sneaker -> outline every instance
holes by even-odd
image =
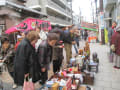
[[[117,67],[117,69],[120,69],[120,67]]]
[[[15,89],[17,88],[17,85],[15,84],[14,83],[12,88]]]

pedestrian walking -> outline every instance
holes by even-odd
[[[41,79],[40,84],[44,85],[46,81],[47,79],[48,81],[48,74],[49,66],[52,60],[52,58],[53,50],[52,52],[53,46],[55,46],[56,43],[59,38],[57,34],[53,33],[49,33],[47,38],[49,38],[47,40],[43,41],[42,42],[39,46],[38,49],[37,54],[38,52],[38,57],[39,63],[41,70]]]
[[[115,49],[113,49],[114,53],[115,52],[114,61],[114,67],[118,69],[120,69],[120,27],[118,28],[117,28],[116,32],[117,30],[116,38],[114,38],[115,40]],[[114,51],[114,50],[115,50],[115,51]]]
[[[75,39],[77,47],[79,48],[79,43],[80,35],[79,30],[76,30],[75,33]],[[77,28],[76,27],[76,29],[77,29]]]
[[[115,40],[116,36],[115,34],[117,34],[116,30],[115,29],[117,25],[117,22],[114,21],[112,24],[112,28],[111,26],[108,30],[108,39],[110,46],[113,46],[115,44]],[[110,47],[110,51],[109,58],[110,62],[113,62],[114,58],[114,56],[115,56],[113,51],[112,51]]]
[[[85,29],[84,34],[84,40],[86,41],[88,37],[88,33]]]
[[[19,86],[23,86],[24,81],[24,77],[25,78],[29,76],[31,78],[33,77],[33,73],[30,72],[31,68],[35,68],[33,66],[33,62],[36,62],[36,55],[34,45],[37,41],[39,37],[38,33],[35,31],[30,31],[27,35],[20,43],[16,51],[14,63],[14,69],[15,77],[14,75],[15,83]],[[34,73],[35,75],[35,72]]]
[[[115,31],[116,33],[115,29],[117,25],[117,22],[114,21],[112,24],[112,25],[108,30],[108,35],[109,43],[110,43],[112,35],[114,34]]]

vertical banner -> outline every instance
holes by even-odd
[[[104,31],[104,12],[100,12],[99,21],[99,28],[100,26],[99,31],[99,38],[102,44],[105,44],[105,40]]]

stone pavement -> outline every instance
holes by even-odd
[[[113,68],[113,64],[109,62],[107,52],[108,54],[109,50],[108,46],[104,45],[97,44],[95,43],[91,43],[90,45],[91,51],[91,55],[93,52],[97,52],[98,54],[98,56],[100,60],[99,71],[95,76],[95,82],[94,86],[90,86],[93,87],[93,90],[120,90],[120,70],[117,70]],[[10,77],[6,71],[1,77],[0,75],[1,80],[2,79],[4,83],[4,90],[14,90],[10,87],[12,87],[12,82],[13,82],[11,78]],[[80,46],[82,46],[79,48],[83,48],[84,46],[84,42],[80,42]],[[13,89],[16,90],[23,90],[20,88],[16,88],[18,89]],[[75,52],[74,47],[72,50],[73,50],[73,55]],[[51,70],[49,76],[53,74]],[[63,67],[65,66],[65,62],[64,60]],[[41,86],[37,84],[36,86],[39,87]],[[65,51],[64,54],[65,56]]]
[[[91,49],[91,53],[96,52],[98,53],[99,61],[100,59],[99,72],[95,75],[96,79],[95,77],[95,82],[94,87],[93,85],[94,90],[120,90],[120,70],[114,69],[113,67],[113,63],[110,63],[108,57],[108,55],[109,49],[107,45],[94,44],[90,44]]]

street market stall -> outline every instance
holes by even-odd
[[[97,74],[98,70],[98,63],[93,60],[91,60],[89,59],[90,55],[90,52],[89,45],[86,41],[87,45],[86,43],[85,49],[87,46],[87,49],[85,50],[78,50],[79,52],[79,54],[74,57],[76,58],[71,58],[70,63],[67,67],[67,68],[62,69],[61,71],[51,76],[48,80],[44,86],[45,88],[46,86],[46,90],[48,89],[51,90],[93,90],[89,88],[92,88],[87,85],[94,85],[95,75],[96,72]]]
[[[14,32],[22,31],[22,32],[31,30],[35,29],[36,26],[40,26],[42,30],[47,30],[45,29],[50,30],[51,30],[51,25],[49,21],[46,21],[38,19],[30,18],[28,18],[22,22],[21,23],[17,25],[12,27],[4,32],[7,34],[10,34]]]

